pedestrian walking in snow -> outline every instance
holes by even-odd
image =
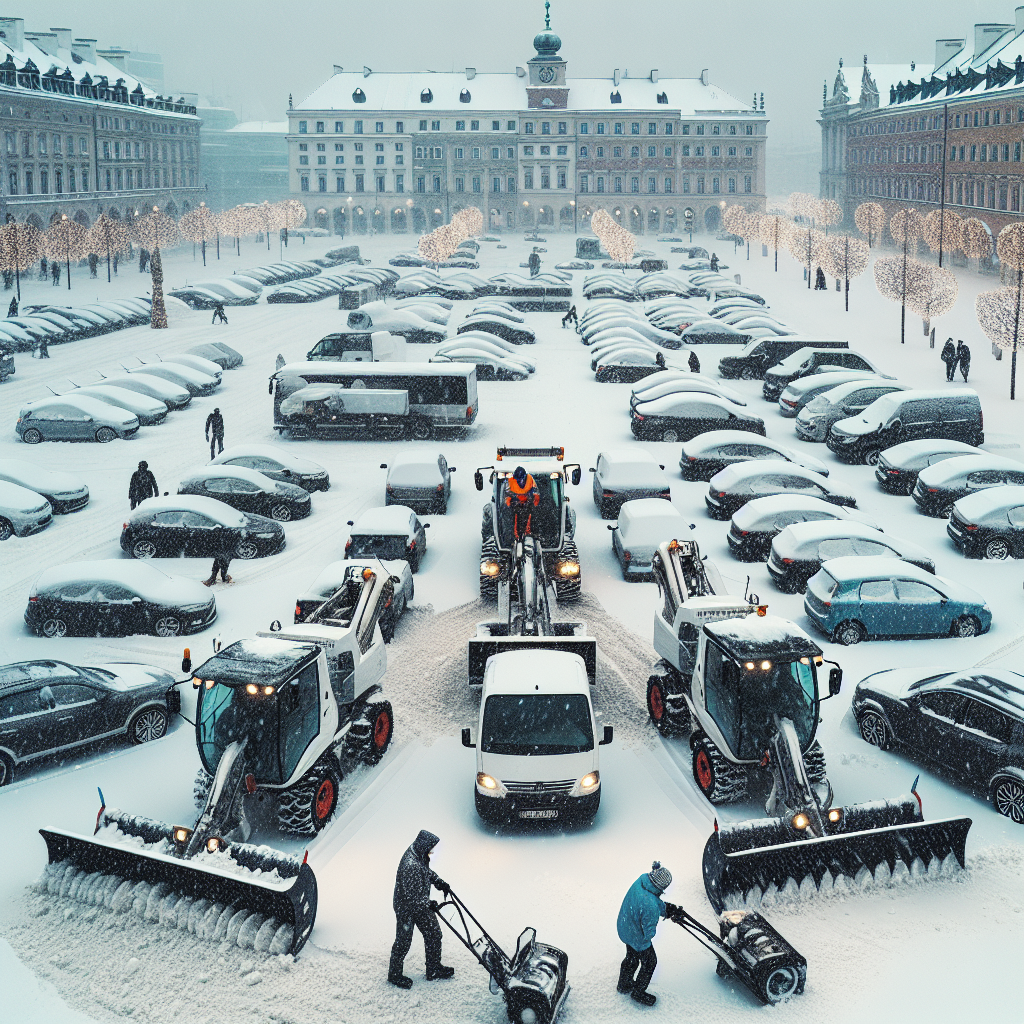
[[[535,246],[528,259],[528,265],[531,277],[535,277],[539,272],[541,261]]]
[[[90,278],[95,279],[98,275],[98,268],[99,260],[97,254],[91,253],[88,257],[88,264],[90,272]]]
[[[116,253],[113,255],[112,266],[113,273],[116,277],[118,270],[119,254]]]
[[[223,583],[233,583],[232,577],[227,572],[234,556],[239,538],[235,531],[219,525],[215,528],[215,555],[210,578],[202,583],[208,587],[214,586],[219,572]],[[244,528],[241,532],[242,539],[247,535]]]
[[[56,262],[51,262],[51,274],[53,286],[59,286],[61,274],[61,265]]]
[[[17,316],[18,312],[18,301],[16,296],[13,297],[9,306],[8,313],[8,317],[13,317]]]
[[[719,259],[716,253],[712,253],[710,260],[710,267],[713,272],[717,272],[719,268]]]
[[[148,267],[149,259],[149,254],[148,250],[144,248],[140,248],[139,257],[139,273],[145,273]]]
[[[423,829],[403,856],[398,866],[393,897],[393,907],[396,918],[396,937],[391,954],[387,981],[403,989],[409,989],[413,984],[411,979],[404,975],[404,961],[411,947],[414,927],[419,930],[424,939],[427,981],[453,977],[454,969],[441,963],[442,937],[440,927],[430,906],[430,893],[432,886],[447,896],[451,887],[429,867],[431,853],[440,841],[438,837]]]
[[[691,350],[689,354],[688,361],[689,368],[691,372],[698,373],[700,372],[700,363],[695,351]]]
[[[818,267],[816,272],[814,290],[827,290],[827,284],[824,273],[821,267]]]
[[[224,445],[224,420],[219,408],[215,408],[212,413],[208,416],[205,429],[206,439],[210,442],[211,460],[219,453],[215,451],[215,446],[219,445],[219,451],[223,453]]]
[[[223,303],[217,303],[214,307],[213,317],[210,324],[215,324],[219,321],[224,324],[228,324],[228,320],[225,313]]]
[[[957,349],[957,357],[961,374],[965,383],[967,382],[970,368],[971,357],[971,353],[969,348],[962,340],[958,340]]]
[[[48,264],[46,259],[44,256],[40,261],[40,269],[39,280],[46,280],[48,276]]]
[[[159,490],[154,474],[149,470],[147,461],[140,461],[137,469],[131,477],[129,488],[129,496],[130,506],[132,511],[147,498],[159,496]]]
[[[659,369],[663,370],[667,368],[665,358],[663,353],[659,351],[656,354],[655,359],[657,366],[658,364]]]
[[[42,336],[39,341],[39,346],[38,359],[49,359],[48,348],[48,342],[46,337]]]
[[[617,934],[626,947],[626,955],[621,964],[617,988],[620,993],[630,994],[633,1000],[645,1006],[653,1006],[658,998],[647,990],[657,963],[657,957],[652,942],[661,918],[666,917],[677,909],[659,898],[672,882],[672,874],[658,861],[654,861],[650,872],[641,875],[628,890],[622,902],[617,921]]]
[[[946,367],[946,379],[948,383],[953,381],[956,368],[958,361],[958,351],[950,336],[946,342],[941,352],[940,357]]]
[[[573,304],[563,317],[561,323],[562,327],[565,328],[567,324],[571,322],[574,326],[578,325],[578,317],[575,305]]]

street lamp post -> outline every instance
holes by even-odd
[[[353,198],[350,194],[347,198],[348,209],[347,222],[349,230],[353,232],[352,217],[352,210]],[[344,231],[342,236],[344,239]]]
[[[577,204],[575,199],[570,200],[570,206],[572,210],[573,218],[573,227],[574,235],[578,233],[577,230]]]

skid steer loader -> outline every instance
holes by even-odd
[[[839,876],[879,882],[895,873],[950,870],[964,865],[969,817],[924,822],[920,798],[915,793],[895,800],[835,807],[821,747],[815,737],[822,700],[840,693],[842,670],[833,662],[822,694],[819,673],[825,662],[820,648],[796,624],[768,614],[764,605],[727,595],[715,567],[701,559],[696,541],[675,540],[661,544],[652,564],[661,604],[655,615],[654,646],[661,658],[648,681],[648,712],[662,734],[688,737],[694,778],[700,791],[714,804],[735,803],[766,789],[765,819],[719,825],[706,844],[703,861],[705,889],[716,912],[772,890],[831,886]]]
[[[223,646],[193,671],[188,649],[182,664],[197,692],[196,739],[201,765],[194,791],[199,814],[193,825],[171,825],[101,807],[94,836],[88,838],[55,828],[41,830],[50,858],[40,887],[50,893],[123,910],[215,940],[223,939],[263,951],[297,953],[309,937],[316,913],[317,881],[307,861],[247,842],[254,830],[267,827],[309,837],[323,829],[335,811],[343,773],[352,763],[377,764],[386,752],[393,734],[393,713],[379,686],[386,667],[386,651],[378,621],[393,591],[393,578],[368,568],[337,591],[305,622],[288,628],[272,622],[270,631]]]

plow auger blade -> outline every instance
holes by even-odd
[[[169,928],[183,929],[199,937],[264,952],[298,954],[313,928],[317,905],[317,879],[308,864],[265,847],[233,842],[225,849],[186,860],[174,855],[173,827],[147,819],[113,813],[105,816],[98,834],[88,838],[58,829],[40,829],[48,849],[49,861],[35,891],[135,916]]]
[[[707,840],[703,857],[703,874],[708,899],[717,912],[743,904],[748,898],[759,899],[766,891],[828,889],[841,877],[855,880],[853,885],[884,882],[903,873],[910,877],[964,868],[966,839],[973,820],[963,817],[924,822],[917,802],[910,797],[895,801],[882,801],[846,807],[836,831],[822,837],[803,838],[787,819],[767,818],[723,826]]]

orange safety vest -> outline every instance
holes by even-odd
[[[524,484],[521,488],[513,477],[508,478],[508,492],[505,500],[506,506],[511,506],[515,497],[518,504],[523,505],[530,501],[532,492],[532,503],[535,507],[539,505],[540,499],[539,493],[532,475],[527,474]]]

